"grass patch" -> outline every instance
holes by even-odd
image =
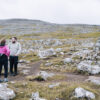
[[[24,59],[24,60],[32,62],[39,61],[40,60],[38,56],[37,56],[35,52],[31,52],[27,54],[22,54],[20,55],[20,59]]]
[[[48,76],[47,81],[58,81],[66,79],[68,77],[66,75],[58,74],[51,77],[49,77]],[[32,76],[27,76],[26,79],[30,81],[46,81],[40,76],[34,76],[30,75]]]
[[[75,64],[67,64],[65,65],[63,61],[63,58],[59,57],[55,58],[54,60],[54,58],[49,60],[49,64],[50,63],[52,64],[48,66],[44,65],[46,64],[46,62],[42,63],[40,67],[41,70],[56,71],[57,72],[77,72],[77,68],[73,65]]]
[[[37,90],[40,94],[40,97],[43,98],[47,99],[48,100],[55,100],[55,98],[61,98],[63,100],[78,100],[76,99],[71,99],[71,96],[75,88],[80,87],[81,87],[87,90],[92,92],[96,95],[96,99],[94,100],[100,100],[100,87],[97,86],[89,83],[74,83],[76,82],[68,83],[63,82],[58,86],[57,87],[50,89],[48,86],[52,83],[46,83],[42,82],[44,83],[32,82],[26,82],[28,83],[24,82],[16,82],[15,84],[11,84],[10,82],[9,87],[13,89],[14,89],[14,90],[16,93],[16,98],[13,100],[29,100],[31,97],[32,92],[37,92]],[[81,99],[84,100],[86,99]]]

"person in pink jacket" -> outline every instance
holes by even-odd
[[[0,78],[0,82],[4,82],[2,81],[7,82],[8,82],[8,77],[7,79],[8,75],[8,58],[10,54],[10,51],[7,45],[6,44],[6,40],[5,39],[1,41],[0,44],[0,75],[1,77],[2,69],[3,65],[4,67],[4,80],[1,80],[1,78]]]

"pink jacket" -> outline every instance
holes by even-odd
[[[7,55],[8,57],[10,55],[10,51],[7,45],[3,46],[0,46],[0,53],[3,54]]]

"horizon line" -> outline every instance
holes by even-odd
[[[64,25],[93,25],[100,26],[100,24],[95,24],[83,23],[57,23],[53,22],[55,23],[44,20],[37,19],[27,18],[3,18],[5,19],[0,19],[0,21],[3,20],[33,20],[34,21],[35,20],[45,22],[53,24]]]

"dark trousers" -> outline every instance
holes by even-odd
[[[10,62],[10,73],[13,74],[13,73],[17,74],[17,70],[18,62],[18,56],[10,56],[10,60],[9,58]]]
[[[8,57],[6,55],[2,55],[2,57],[0,57],[0,77],[2,72],[2,68],[4,65],[4,77],[7,78],[8,76]]]

